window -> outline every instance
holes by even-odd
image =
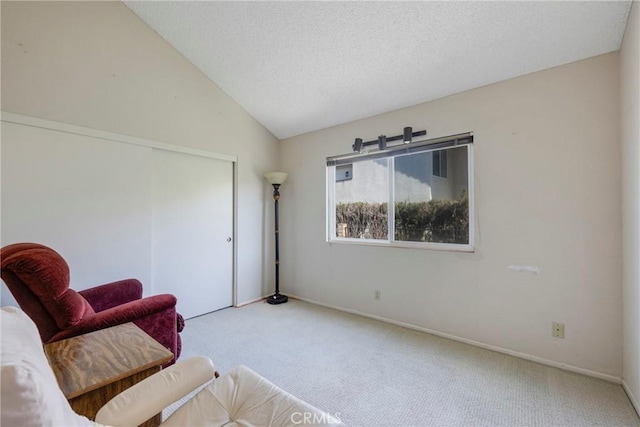
[[[468,137],[461,141],[452,137],[445,141],[415,143],[393,147],[387,150],[364,154],[353,154],[327,158],[328,196],[328,242],[354,243],[467,251],[473,251],[472,149],[473,135],[464,133]],[[344,170],[349,170],[349,178],[345,179]]]

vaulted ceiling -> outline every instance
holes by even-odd
[[[406,1],[230,1],[125,1],[126,5],[276,136],[281,139],[432,100],[496,82],[620,49],[631,1],[510,2]]]

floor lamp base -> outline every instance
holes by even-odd
[[[279,294],[275,294],[268,297],[267,298],[267,302],[270,304],[280,304],[285,303],[288,301],[288,297],[285,295]]]

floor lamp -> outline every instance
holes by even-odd
[[[267,302],[270,304],[280,304],[285,303],[289,300],[287,296],[280,294],[279,289],[279,235],[278,212],[278,205],[280,196],[279,191],[279,187],[287,178],[288,174],[283,172],[269,172],[264,175],[266,179],[274,188],[273,194],[275,213],[274,217],[275,221],[275,293],[267,298]]]

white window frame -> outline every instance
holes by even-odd
[[[391,201],[394,201],[395,179],[393,156],[389,156],[388,171],[389,196],[388,211],[388,239],[384,240],[337,237],[336,232],[335,173],[336,166],[326,166],[326,208],[327,221],[326,238],[327,243],[332,244],[362,245],[434,250],[460,252],[475,252],[475,207],[474,174],[474,150],[473,143],[465,144],[468,150],[467,155],[468,197],[469,203],[469,242],[465,244],[427,242],[399,241],[395,240],[395,210]],[[437,147],[422,150],[421,152],[430,152],[449,149],[455,149],[455,145],[448,147]]]

